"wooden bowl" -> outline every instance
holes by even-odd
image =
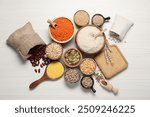
[[[73,31],[74,29],[72,36],[68,39],[64,41],[60,41],[54,38],[51,33],[50,28],[50,24],[48,28],[50,38],[54,41],[58,43],[62,43],[63,44],[68,42],[72,40],[74,36],[75,32],[75,27],[73,22],[69,19],[65,17],[58,17],[56,18],[52,21],[52,22],[57,19],[60,18],[66,18],[67,19],[71,22],[73,26]]]
[[[54,61],[50,63],[49,63],[45,70],[45,73],[48,78],[48,79],[52,80],[56,80],[62,78],[63,74],[64,76],[65,71],[65,67],[63,63],[59,61]],[[49,76],[47,72],[49,72],[47,70],[49,65],[53,63],[55,63],[56,62],[60,63],[63,67],[63,73],[58,77],[53,78],[50,76]]]
[[[105,22],[110,20],[110,17],[106,17],[106,18],[101,14],[95,14],[92,18],[91,20],[92,24],[97,26],[100,27],[105,23]],[[94,17],[96,17],[97,16],[103,20],[100,24],[95,24],[94,21]]]
[[[63,53],[63,48],[61,44],[54,42],[49,43],[46,47],[45,52],[48,58],[52,60],[56,60],[60,59]],[[50,57],[49,56],[47,51],[47,47],[52,44],[54,43],[59,44],[59,45],[61,48],[61,53],[59,57],[55,59]]]
[[[83,77],[82,78],[80,82],[81,86],[86,89],[91,89],[93,92],[94,94],[96,91],[93,86],[94,86],[94,80],[91,76],[85,76]],[[83,84],[83,80],[87,77],[90,79],[91,79],[92,83],[93,84],[89,87],[85,87]]]
[[[79,29],[76,34],[75,37],[75,42],[80,51],[86,54],[90,55],[94,55],[98,53],[103,49],[105,45],[105,41],[106,39],[105,33],[103,33],[104,41],[102,48],[101,47],[98,51],[92,52],[85,52],[78,44],[77,38],[78,34],[80,31],[81,30],[86,27],[88,26],[92,26],[95,27],[101,31],[97,26],[93,25],[88,25],[86,26],[85,26]]]
[[[65,79],[67,83],[72,84],[76,84],[78,81],[79,83],[79,81],[81,77],[81,73],[79,69],[75,68],[70,68],[66,70],[64,74],[64,79]],[[67,80],[66,76],[67,72],[71,70],[76,70],[78,72],[79,76],[79,78],[74,81],[70,81],[69,77]]]
[[[90,58],[84,58],[81,62],[79,68],[80,66],[80,70],[83,74],[87,75],[91,75],[95,72],[96,68],[96,61],[95,63],[94,59]],[[93,61],[94,65],[94,71],[92,73],[88,74],[85,73],[81,68],[82,63],[86,60],[88,60],[88,59],[92,61]]]
[[[66,50],[63,56],[63,60],[66,66],[71,67],[69,68],[73,68],[79,66],[82,60],[82,55],[80,51],[78,49],[74,48],[69,48],[71,49]],[[78,51],[80,55],[80,59],[78,63],[74,65],[71,65],[67,63],[65,59],[65,54],[70,50],[74,50]]]
[[[85,26],[89,24],[90,20],[90,16],[88,12],[84,10],[78,10],[74,15],[73,17],[74,21],[75,24],[79,27]],[[77,15],[78,15],[78,16],[77,17]],[[77,22],[77,20],[78,20],[78,21]]]

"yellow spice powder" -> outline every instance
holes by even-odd
[[[59,78],[63,75],[64,71],[64,66],[62,65],[63,64],[57,61],[53,62],[51,62],[47,67],[46,73],[49,78],[54,80]]]

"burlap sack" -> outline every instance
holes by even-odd
[[[11,46],[16,49],[17,52],[21,55],[23,59],[26,59],[31,56],[29,53],[30,49],[31,49],[36,46],[39,45],[44,45],[45,43],[40,37],[37,33],[35,33],[34,29],[32,27],[31,23],[29,22],[22,27],[18,29],[10,35],[8,39],[7,40],[7,44]]]

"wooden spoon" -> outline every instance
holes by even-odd
[[[48,18],[47,23],[48,23],[54,28],[56,28],[57,24],[54,22],[53,22],[49,19]]]
[[[33,89],[36,87],[42,82],[49,79],[46,73],[46,69],[45,72],[41,78],[37,80],[30,84],[29,88],[32,90]]]
[[[103,35],[103,33],[108,29],[105,29],[101,31],[97,34],[93,36],[95,37],[96,38]]]
[[[109,91],[111,91],[116,95],[118,93],[118,89],[113,87],[113,85],[109,83],[106,79],[102,78],[102,76],[100,75],[95,75],[96,79],[100,85],[104,88]]]
[[[104,35],[102,34],[108,29],[105,29],[103,30],[97,34],[95,35],[91,35],[94,36],[96,40],[97,37]],[[110,52],[111,52],[110,45],[107,39],[105,37],[105,42],[107,47]]]
[[[42,82],[46,80],[57,80],[57,79],[61,78],[62,75],[64,74],[64,67],[62,63],[58,61],[53,61],[53,62],[51,62],[50,64],[47,65],[47,67],[45,68],[45,71],[43,75],[41,78],[33,82],[33,83],[31,83],[29,87],[30,89],[33,89],[37,86]],[[49,72],[52,72],[53,70],[57,70],[57,69],[55,69],[55,65],[52,68],[53,68],[53,70],[52,69],[50,71],[49,66],[56,63],[62,66],[63,68],[62,72],[60,72],[59,76],[56,77],[52,77],[48,74]],[[47,73],[48,72],[48,73]]]
[[[106,80],[102,79],[100,80],[99,81],[100,85],[109,91],[111,91],[115,94],[119,93],[118,92],[118,89],[113,87],[112,84],[111,84]]]

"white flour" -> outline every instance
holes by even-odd
[[[90,53],[94,53],[101,50],[103,48],[104,42],[104,37],[102,36],[98,36],[96,39],[94,35],[98,35],[96,34],[100,33],[100,31],[97,27],[91,26],[87,26],[83,28],[79,31],[79,32],[77,36],[77,42],[80,49],[85,52]]]

